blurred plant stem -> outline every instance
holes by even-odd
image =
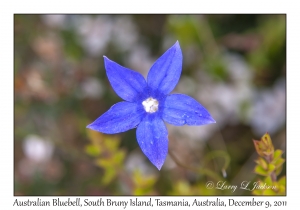
[[[218,151],[213,151],[208,154],[205,156],[203,162],[204,162],[204,166],[209,160],[219,157],[224,159],[224,164],[221,170],[222,170],[223,176],[225,177],[227,176],[226,171],[227,167],[228,168],[230,161],[230,157],[227,152],[220,150],[216,150]]]
[[[218,45],[215,39],[209,24],[206,18],[201,16],[201,18],[193,18],[193,16],[189,16],[190,20],[192,23],[196,31],[196,33],[200,43],[202,43],[204,48],[203,51],[207,53],[202,54],[205,56],[207,54],[215,56],[220,54],[220,49],[219,51]]]
[[[179,166],[185,168],[194,172],[197,173],[205,175],[219,181],[225,180],[223,178],[216,173],[206,168],[196,168],[191,166],[185,165],[187,164],[182,163],[179,161],[171,150],[169,150],[169,154],[175,163]]]

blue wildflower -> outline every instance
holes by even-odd
[[[104,56],[105,65],[107,76],[114,90],[124,101],[115,104],[106,112],[87,127],[93,130],[108,134],[114,134],[126,131],[137,127],[136,134],[138,143],[142,151],[155,166],[160,170],[166,158],[168,151],[168,133],[164,121],[173,125],[179,126],[186,125],[201,125],[215,123],[215,121],[206,109],[194,99],[186,95],[180,94],[168,94],[174,89],[180,78],[182,67],[182,53],[178,41],[169,49],[154,63],[149,72],[146,81],[143,76],[139,73],[119,65]]]

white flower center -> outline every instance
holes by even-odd
[[[149,113],[153,113],[157,111],[158,110],[158,106],[159,104],[157,100],[151,97],[142,102],[142,104],[144,107],[145,111]]]

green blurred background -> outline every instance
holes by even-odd
[[[267,132],[271,135],[275,148],[286,150],[286,15],[247,15],[14,15],[14,191],[15,195],[251,195],[250,191],[240,190],[232,191],[228,190],[206,189],[206,182],[212,180],[216,182],[223,178],[227,184],[238,185],[244,180],[253,181],[260,179],[253,172],[257,156],[252,139],[260,139],[263,134]],[[102,56],[105,55],[119,64],[135,70],[146,76],[154,61],[178,40],[183,53],[183,67],[181,79],[173,92],[180,92],[196,98],[212,115],[217,122],[215,125],[175,127],[168,124],[169,138],[169,154],[161,171],[157,170],[142,153],[136,141],[135,129],[116,135],[107,136],[89,130],[85,127],[110,108],[113,104],[122,100],[113,91],[106,76]],[[280,176],[285,175],[286,171],[284,166]],[[200,167],[199,171],[189,170]]]

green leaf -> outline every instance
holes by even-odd
[[[138,188],[136,189],[134,189],[133,194],[134,196],[138,196],[145,195],[145,193],[144,189]]]
[[[263,193],[261,194],[266,195],[276,195],[276,192],[274,190],[270,189],[263,190]]]
[[[275,165],[270,163],[268,168],[268,172],[269,174],[273,172],[276,168],[276,166]]]
[[[88,155],[93,156],[97,156],[99,155],[101,150],[100,149],[100,148],[94,145],[90,145],[92,144],[88,145],[85,147],[85,151]]]
[[[111,183],[111,182],[116,176],[116,170],[113,168],[107,168],[106,170],[105,168],[104,176],[102,178],[102,184],[106,185],[110,183]]]
[[[282,178],[281,177],[279,181],[278,179],[278,184],[281,185],[285,186],[286,184],[286,178],[284,175]]]
[[[266,184],[271,185],[273,184],[271,177],[272,176],[267,176],[264,181]]]
[[[100,158],[102,159],[97,159],[96,162],[97,165],[104,168],[111,168],[112,164],[113,166],[113,161],[110,157],[110,159],[106,159]]]
[[[281,173],[283,166],[282,168],[282,164],[281,166],[277,168],[275,172],[277,176]]]
[[[118,150],[120,151],[116,152],[116,155],[115,153],[113,160],[114,158],[114,163],[118,165],[122,163],[124,159],[125,155],[125,152],[123,151]]]
[[[256,140],[253,140],[257,153],[261,156],[264,157],[272,156],[274,152],[274,146],[273,146],[271,138],[269,134],[267,133],[265,134],[264,134],[260,141]]]
[[[283,151],[278,149],[274,152],[274,156],[273,160],[278,160],[276,159],[280,158],[283,153]]]
[[[263,169],[266,170],[268,169],[268,164],[267,163],[263,158],[259,157],[255,162],[259,165],[262,166]]]
[[[257,165],[254,170],[255,173],[260,175],[267,176],[268,176],[268,172],[261,167],[263,166]]]
[[[79,38],[75,35],[78,34],[73,32],[75,31],[71,30],[62,30],[61,32],[61,36],[64,42],[64,50],[67,55],[77,60],[79,60],[83,57],[84,53],[83,54],[83,49],[80,45],[77,40]]]
[[[273,163],[277,169],[278,168],[286,161],[282,158],[280,158],[274,161],[272,161],[272,165]]]
[[[113,152],[117,150],[118,150],[119,144],[120,143],[119,139],[105,136],[104,141],[105,145],[108,150],[108,151]]]
[[[286,193],[286,189],[285,186],[281,185],[279,187],[278,194],[283,195],[287,194]]]
[[[256,195],[262,195],[263,191],[261,190],[255,190],[251,192],[253,193],[251,194]]]
[[[156,176],[152,176],[148,175],[149,176],[144,175],[139,171],[141,170],[134,170],[133,173],[133,177],[134,187],[133,194],[136,195],[144,195],[151,194],[151,193],[153,190],[153,186],[157,180],[157,178]]]

